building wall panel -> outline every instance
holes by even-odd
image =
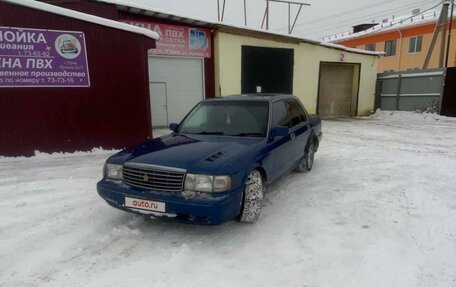
[[[340,62],[342,52],[344,62],[349,63],[361,64],[358,109],[358,115],[365,115],[370,113],[374,108],[376,76],[377,72],[377,57],[373,56],[346,52],[311,44],[303,43],[287,43],[233,34],[220,31],[216,33],[214,46],[215,54],[216,72],[215,79],[217,96],[224,96],[241,92],[241,54],[242,45],[265,47],[294,49],[293,93],[302,101],[310,113],[316,113],[320,62]]]
[[[32,155],[35,149],[45,152],[85,150],[95,147],[118,148],[128,146],[152,136],[151,131],[146,50],[154,46],[154,41],[144,36],[57,15],[5,3],[0,3],[0,25],[4,26],[74,31],[81,31],[85,33],[91,88],[0,88],[0,155]]]

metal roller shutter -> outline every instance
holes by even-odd
[[[354,66],[345,64],[332,64],[322,63],[320,69],[320,79],[318,103],[318,114],[322,117],[349,117],[354,115],[355,111],[353,111],[353,101],[355,101],[353,92],[354,84]]]
[[[204,86],[203,63],[201,58],[160,57],[149,56],[149,75],[151,100],[152,122],[153,127],[166,126],[173,122],[180,122],[189,110],[198,102],[204,98]]]

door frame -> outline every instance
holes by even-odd
[[[322,65],[326,64],[339,65],[350,65],[354,67],[358,66],[358,78],[357,85],[356,98],[354,99],[352,98],[352,106],[353,104],[353,100],[354,100],[356,101],[355,106],[354,116],[355,118],[358,114],[359,96],[360,89],[361,75],[362,64],[361,63],[349,62],[340,62],[324,61],[320,61],[319,67],[318,78],[317,94],[316,113],[318,114],[319,110],[320,90]],[[351,114],[350,117],[354,117]],[[355,76],[355,74],[352,75]]]
[[[165,88],[165,94],[166,112],[166,124],[165,126],[169,125],[168,106],[168,97],[167,82],[159,82],[151,81],[149,82],[149,86],[150,88],[150,84],[164,84]],[[154,128],[153,119],[153,111],[152,113],[153,107],[153,103],[152,99],[153,95],[151,92],[149,95],[150,104],[150,108],[151,112],[150,114],[152,123],[152,129]],[[160,126],[154,126],[157,127],[162,127]]]

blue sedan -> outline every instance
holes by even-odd
[[[197,104],[179,124],[170,124],[172,134],[149,140],[130,148],[123,150],[107,159],[104,169],[104,177],[97,185],[98,194],[111,206],[126,211],[150,216],[200,224],[218,224],[236,218],[242,222],[254,222],[259,218],[266,186],[293,169],[303,172],[310,171],[313,165],[314,157],[322,137],[320,117],[310,116],[297,98],[291,95],[269,94],[249,94],[203,100]]]

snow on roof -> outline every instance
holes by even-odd
[[[220,27],[224,27],[233,28],[238,30],[242,30],[261,33],[267,34],[275,36],[284,37],[302,42],[310,43],[311,44],[315,44],[319,45],[321,43],[319,40],[315,39],[306,38],[294,35],[279,33],[268,30],[264,30],[256,28],[250,27],[240,26],[231,24],[227,24],[222,22],[218,22],[217,25]]]
[[[188,22],[188,24],[193,23],[199,25],[217,26],[215,25],[218,23],[211,21],[192,16],[187,15],[179,14],[158,9],[145,5],[131,2],[123,0],[95,0],[97,1],[116,5],[121,8],[124,8],[123,11],[129,12],[134,14],[142,12],[145,16],[155,16],[164,18],[168,18],[171,20]]]
[[[299,36],[268,31],[268,30],[257,29],[251,27],[239,26],[222,22],[214,22],[187,15],[177,14],[168,12],[148,6],[130,2],[123,0],[95,0],[97,1],[116,5],[124,11],[132,13],[140,13],[149,16],[155,16],[172,20],[186,22],[184,23],[216,27],[226,27],[241,30],[268,34],[274,36],[289,38],[298,41],[321,46],[334,49],[361,54],[378,56],[384,54],[384,52],[366,51],[366,50],[350,48],[340,45],[332,44],[315,39],[306,38]]]
[[[373,55],[377,56],[385,54],[383,53],[385,52],[368,51],[360,49],[346,47],[346,46],[330,43],[324,42],[314,39],[306,38],[298,36],[292,35],[273,32],[265,30],[257,29],[248,27],[232,25],[227,25],[223,23],[217,23],[221,27],[225,26],[226,27],[238,29],[247,31],[263,33],[268,34],[273,36],[284,37],[295,40],[301,42],[322,46],[328,48],[346,51],[360,54]]]
[[[393,31],[402,30],[431,23],[436,22],[440,15],[440,11],[431,10],[419,14],[415,16],[411,15],[405,15],[398,17],[393,17],[390,19],[386,19],[382,21],[374,26],[366,30],[355,33],[351,32],[346,32],[323,38],[326,41],[335,43],[362,37],[367,36],[375,35],[385,33]]]
[[[64,8],[49,4],[37,1],[31,0],[0,0],[0,1],[9,3],[14,5],[18,5],[30,8],[64,16],[80,20],[97,24],[113,28],[130,32],[143,35],[158,41],[159,37],[157,33],[147,29],[134,26],[123,23],[117,21],[111,20],[96,16],[87,14],[69,9]]]
[[[350,48],[345,46],[333,43],[327,42],[320,42],[321,47],[322,46],[325,46],[331,48],[342,50],[344,50],[348,52],[360,53],[363,54],[380,56],[385,54],[385,52],[369,51],[361,49],[354,48]]]

